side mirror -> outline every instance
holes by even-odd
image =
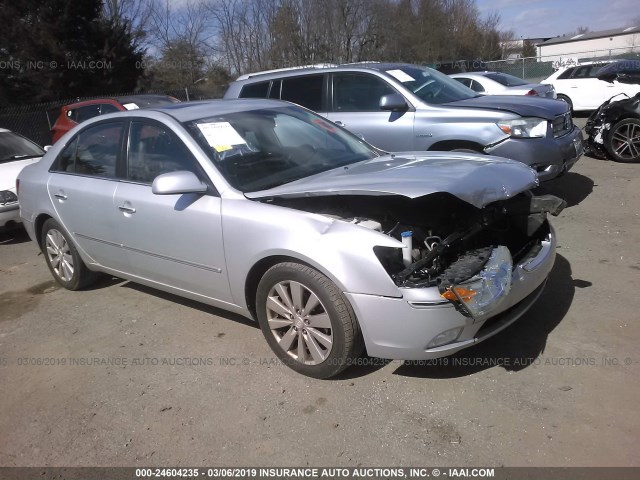
[[[168,195],[192,193],[206,193],[207,187],[194,173],[187,171],[175,171],[160,175],[153,180],[152,187],[152,192],[157,195]]]
[[[400,94],[394,93],[381,96],[379,105],[381,110],[392,111],[396,112],[399,111],[405,111],[409,109],[408,105],[403,97]]]

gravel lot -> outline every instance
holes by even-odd
[[[424,466],[640,466],[637,443],[640,436],[640,364],[638,312],[640,308],[640,165],[626,165],[584,157],[570,173],[541,190],[563,196],[570,205],[554,222],[560,240],[557,260],[545,293],[532,310],[512,327],[487,342],[434,365],[408,366],[396,361],[352,368],[337,380],[319,381],[305,378],[276,363],[258,328],[240,317],[117,279],[106,279],[88,291],[68,292],[55,285],[37,248],[20,230],[0,235],[0,466],[205,466],[359,466],[419,465]]]

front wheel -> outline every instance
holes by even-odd
[[[565,95],[561,94],[558,94],[557,96],[557,100],[567,103],[569,107],[569,110],[572,111],[573,109],[573,105],[571,99]]]
[[[278,358],[294,370],[307,376],[323,379],[331,377],[348,367],[361,352],[362,346],[360,329],[353,310],[344,296],[331,280],[311,267],[296,263],[288,262],[278,264],[272,267],[264,274],[257,289],[256,300],[258,322],[269,345]]]
[[[610,130],[606,144],[606,149],[613,159],[619,162],[628,163],[640,161],[640,120],[629,118],[617,122]]]
[[[44,223],[41,236],[41,242],[42,250],[48,266],[56,281],[68,290],[78,290],[94,282],[98,276],[98,274],[89,270],[82,260],[75,246],[71,241],[67,233],[54,219],[50,218]]]

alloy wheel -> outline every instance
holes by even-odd
[[[282,281],[273,286],[268,294],[266,308],[269,328],[276,339],[280,348],[292,358],[306,365],[316,365],[322,363],[330,354],[333,344],[333,332],[330,318],[324,306],[316,294],[302,284],[294,281]]]
[[[615,130],[612,135],[612,146],[616,155],[623,159],[634,159],[640,157],[640,126],[634,123],[624,123]]]
[[[46,252],[50,265],[57,276],[64,282],[71,282],[74,274],[74,270],[73,257],[69,245],[67,241],[61,232],[55,229],[51,229],[47,232],[46,239]]]

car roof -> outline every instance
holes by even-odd
[[[129,103],[134,103],[138,102],[143,103],[153,103],[157,101],[172,98],[174,98],[167,95],[155,94],[141,94],[139,95],[134,95],[115,97],[106,97],[87,100],[65,105],[64,108],[76,108],[103,103],[112,103],[110,104],[118,103],[122,105]]]
[[[180,122],[185,122],[213,116],[259,109],[269,109],[286,107],[292,105],[291,103],[279,100],[257,99],[217,99],[210,100],[183,102],[163,106],[148,108],[143,111],[148,112],[160,112],[168,115]],[[129,111],[111,114],[108,116],[136,116],[137,109]]]
[[[358,71],[370,71],[372,70],[383,71],[395,69],[402,67],[423,68],[422,66],[408,63],[391,63],[369,62],[357,62],[337,65],[325,64],[266,71],[247,74],[237,78],[236,82],[260,81],[299,75],[323,72]]]
[[[504,74],[503,72],[487,71],[482,71],[480,72],[460,72],[453,74],[449,75],[452,77],[461,76],[478,77],[478,76],[487,77],[489,73],[490,74]]]

